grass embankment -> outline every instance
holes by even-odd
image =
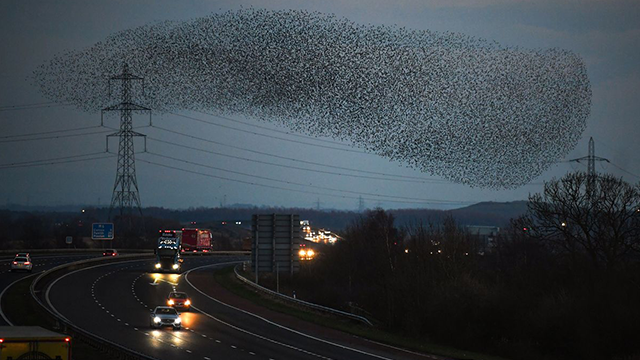
[[[231,292],[256,304],[274,311],[294,316],[300,319],[367,339],[392,346],[422,353],[433,354],[459,359],[492,360],[506,360],[499,357],[471,352],[431,343],[423,339],[415,338],[410,338],[372,327],[342,318],[302,308],[296,306],[259,293],[236,278],[232,266],[214,271],[214,280]]]
[[[57,327],[54,318],[39,305],[33,298],[30,293],[30,286],[36,276],[29,276],[21,280],[9,288],[2,297],[2,308],[4,313],[15,326],[39,326],[57,332],[62,333],[63,331]],[[71,334],[72,340],[72,358],[78,360],[88,359],[97,360],[113,360],[113,355],[93,347],[83,342],[76,339]]]

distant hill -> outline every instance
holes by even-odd
[[[391,210],[391,212],[396,218],[396,225],[409,225],[421,222],[426,223],[431,222],[438,223],[442,221],[445,217],[450,215],[454,217],[459,225],[480,225],[506,227],[509,223],[510,219],[515,218],[525,213],[527,209],[527,201],[516,201],[514,202],[484,202],[471,205],[467,207],[450,210],[414,209]]]
[[[504,227],[509,224],[509,220],[524,215],[527,211],[527,201],[516,201],[512,202],[482,202],[463,208],[452,210],[450,211],[459,222],[465,225],[492,225]]]

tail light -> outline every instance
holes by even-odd
[[[14,263],[12,264],[17,265],[17,262],[15,261],[12,262]]]
[[[27,261],[28,262],[23,263],[26,265],[29,265],[31,263]]]
[[[66,341],[64,342],[69,342],[70,340],[69,336],[68,338],[67,336],[64,340]]]

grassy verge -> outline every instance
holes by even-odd
[[[374,341],[423,353],[434,354],[459,359],[492,360],[505,360],[504,358],[471,352],[431,343],[424,339],[410,338],[365,325],[341,318],[300,308],[268,296],[263,295],[236,279],[232,266],[214,271],[214,280],[228,290],[256,304],[274,311],[287,314],[326,327],[335,329]]]
[[[4,313],[15,326],[39,326],[60,333],[64,331],[57,328],[54,320],[33,298],[30,293],[30,286],[32,281],[36,279],[34,275],[23,279],[15,284],[6,291],[2,298],[2,308]],[[76,341],[72,340],[72,355],[74,359],[84,359],[107,360],[113,359],[113,355],[95,348],[81,341]]]

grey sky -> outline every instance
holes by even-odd
[[[64,50],[85,48],[114,32],[161,20],[183,20],[247,6],[270,9],[300,9],[330,13],[361,23],[396,25],[409,28],[456,32],[496,41],[503,45],[531,48],[559,47],[578,53],[585,60],[593,91],[591,115],[581,141],[566,159],[586,156],[588,137],[595,137],[596,155],[610,159],[613,164],[597,164],[597,170],[610,172],[635,183],[640,175],[639,144],[640,129],[638,125],[640,82],[640,3],[633,1],[504,1],[499,0],[431,1],[104,1],[8,1],[0,2],[0,106],[47,102],[27,78],[38,65]],[[165,153],[196,162],[248,173],[258,173],[311,185],[307,187],[277,185],[312,192],[329,193],[317,187],[329,187],[364,193],[393,195],[399,198],[445,200],[456,206],[482,201],[506,201],[526,199],[528,193],[541,191],[543,181],[583,167],[579,164],[558,163],[530,184],[514,190],[487,190],[452,184],[375,156],[358,154],[290,143],[198,123],[173,116],[156,116],[153,121],[160,126],[178,128],[183,132],[263,152],[298,158],[301,166],[310,161],[369,171],[417,176],[437,180],[419,184],[362,179],[324,174],[322,170],[302,171],[263,165],[185,150],[163,149]],[[346,198],[282,191],[215,179],[184,172],[158,168],[139,161],[137,171],[143,206],[189,207],[219,205],[226,194],[226,203],[250,203],[260,205],[313,207],[319,198],[323,208],[356,209],[359,195],[342,193]],[[115,158],[35,167],[0,168],[0,204],[11,203],[48,205],[82,203],[107,205],[110,200],[115,173]],[[99,115],[83,113],[72,108],[53,107],[40,109],[0,111],[1,137],[21,134],[99,125]],[[20,162],[104,151],[104,134],[34,141],[0,142],[0,164]],[[263,156],[206,144],[185,138],[173,138],[154,129],[142,128],[142,132],[154,137],[256,160],[275,161]],[[442,207],[436,203],[421,205],[388,201],[364,194],[366,207]],[[252,181],[248,178],[182,164],[171,164],[191,170]],[[258,129],[195,113],[198,118],[253,131]],[[271,128],[275,125],[237,117],[242,120]],[[136,117],[136,125],[144,125],[144,117]],[[110,119],[109,125],[116,128],[118,119]],[[149,147],[163,145],[150,140]],[[286,161],[276,161],[286,165],[296,165]],[[116,140],[109,146],[116,150]]]

